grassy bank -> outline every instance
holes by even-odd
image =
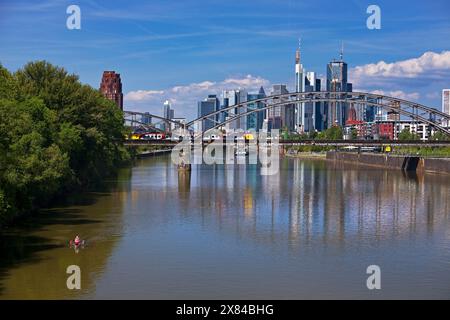
[[[392,152],[393,154],[402,155],[416,155],[424,157],[446,157],[450,158],[450,147],[395,147]]]

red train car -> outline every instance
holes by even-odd
[[[140,134],[139,139],[142,140],[165,140],[166,138],[166,134],[162,132],[148,132]]]

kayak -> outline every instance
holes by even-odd
[[[70,240],[69,242],[69,246],[72,247],[77,247],[84,246],[85,244],[85,240],[82,240],[78,242],[73,241],[75,240]]]

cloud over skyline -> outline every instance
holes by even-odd
[[[176,86],[162,90],[143,90],[131,91],[126,94],[124,98],[126,107],[132,107],[137,110],[142,111],[146,111],[155,114],[161,114],[164,101],[169,100],[175,110],[175,117],[185,117],[189,118],[195,116],[197,111],[197,102],[203,100],[210,94],[215,94],[219,97],[223,90],[244,89],[250,92],[257,92],[262,85],[267,90],[271,84],[270,81],[261,77],[250,75],[240,77],[235,77],[227,78],[222,81],[205,81],[184,85]]]
[[[379,82],[387,79],[410,78],[414,78],[423,77],[427,79],[431,78],[440,79],[445,74],[450,73],[450,51],[444,51],[440,53],[431,52],[429,51],[417,58],[413,58],[390,63],[383,61],[367,64],[350,69],[349,74],[350,78],[354,85],[367,84],[367,82]]]
[[[436,99],[437,92],[433,96],[429,94],[421,94],[419,89],[432,79],[445,82],[450,76],[450,50],[439,53],[427,51],[418,57],[388,63],[381,61],[354,67],[349,70],[349,80],[353,82],[354,90],[386,95],[412,101],[418,101],[422,98],[429,99]],[[207,80],[186,85],[180,85],[162,90],[138,90],[128,92],[125,96],[126,105],[140,111],[146,111],[156,114],[161,114],[163,102],[167,100],[171,102],[177,117],[194,118],[197,112],[197,102],[203,100],[210,94],[215,94],[219,97],[222,90],[245,89],[249,92],[257,92],[262,85],[268,94],[271,90],[271,81],[262,77],[249,74],[245,76],[227,78],[221,81],[213,81]],[[324,78],[322,90],[326,84]]]

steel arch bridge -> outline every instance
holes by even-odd
[[[137,121],[137,116],[144,117],[154,118],[162,121],[159,122],[169,123],[173,123],[183,128],[185,128],[185,124],[178,121],[177,121],[152,114],[132,111],[127,111],[125,110],[123,111],[124,115],[124,120],[130,122],[133,128],[133,124],[136,124],[140,126],[161,132],[165,131],[163,130],[155,127],[155,125],[151,123],[145,123],[138,120]]]
[[[336,103],[355,104],[378,107],[388,111],[393,111],[419,122],[425,123],[442,132],[450,135],[450,127],[445,125],[450,123],[450,114],[446,114],[438,110],[418,103],[383,95],[361,92],[335,92],[321,91],[319,92],[307,92],[289,93],[271,96],[239,103],[207,114],[184,124],[177,121],[143,113],[128,111],[124,111],[125,115],[144,115],[153,117],[168,122],[175,123],[182,128],[186,129],[197,124],[202,124],[204,120],[215,122],[214,126],[206,130],[202,130],[202,134],[221,127],[240,118],[257,112],[261,112],[273,108],[311,102],[327,102],[330,104]],[[220,122],[215,121],[216,116],[222,114],[228,114],[228,118],[224,121]],[[261,103],[265,107],[257,109],[247,109],[247,105]],[[233,114],[228,112],[236,109],[245,111],[241,113]]]

